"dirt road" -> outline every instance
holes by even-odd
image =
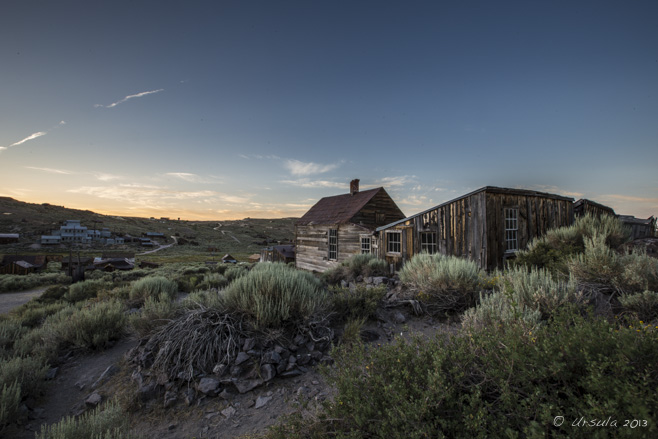
[[[27,302],[33,298],[40,296],[48,287],[44,286],[33,289],[20,292],[0,293],[0,314],[5,314],[17,307]]]

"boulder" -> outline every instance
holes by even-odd
[[[261,374],[261,378],[266,382],[271,380],[272,379],[276,376],[277,371],[274,365],[270,364],[264,364],[261,368],[260,370]]]
[[[197,390],[201,393],[205,395],[211,396],[215,396],[219,387],[220,383],[218,379],[211,377],[203,377],[199,382],[197,386]]]
[[[256,400],[254,408],[257,409],[264,407],[272,398],[272,396],[259,396]]]
[[[92,408],[98,406],[102,401],[102,396],[96,392],[94,392],[85,399],[85,405]]]
[[[237,356],[234,362],[235,365],[239,365],[251,359],[251,356],[248,354],[244,352],[240,352]]]

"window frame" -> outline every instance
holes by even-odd
[[[361,250],[361,254],[371,254],[372,252],[372,239],[371,235],[361,235],[360,238]],[[366,240],[368,245],[364,245]]]
[[[519,208],[512,206],[510,207],[505,207],[503,212],[504,214],[504,225],[505,253],[513,253],[519,250],[518,233],[519,228],[518,226]]]
[[[336,261],[338,258],[338,229],[328,229],[328,260],[332,260]],[[333,253],[333,258],[332,256]]]
[[[433,254],[437,253],[437,232],[420,232],[419,240],[421,252],[424,252],[429,254]],[[428,241],[426,237],[432,237],[432,239]]]
[[[402,252],[402,232],[398,230],[392,231],[386,231],[386,246],[387,254],[391,254],[400,255]],[[397,236],[397,242],[391,241],[391,236]],[[397,250],[393,249],[392,251],[391,246],[393,243],[397,249]]]

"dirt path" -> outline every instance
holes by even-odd
[[[166,245],[162,245],[156,249],[141,253],[137,254],[138,255],[144,255],[154,253],[164,249],[172,247],[172,246],[177,244],[177,237],[173,236],[170,236],[174,239],[174,243]]]
[[[36,297],[40,296],[48,287],[39,287],[34,289],[18,292],[0,293],[0,314],[4,314]]]

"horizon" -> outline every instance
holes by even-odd
[[[531,3],[523,1],[444,3],[259,1],[251,2],[126,2],[99,3],[9,0],[0,17],[0,60],[4,68],[0,89],[0,195],[35,204],[48,203],[115,216],[148,218],[171,217],[194,221],[300,217],[322,197],[348,193],[350,180],[360,178],[362,190],[383,186],[407,217],[485,186],[520,188],[591,200],[612,207],[616,213],[644,218],[658,215],[658,29],[652,20],[658,13],[658,2],[643,0],[627,4],[612,1]]]

